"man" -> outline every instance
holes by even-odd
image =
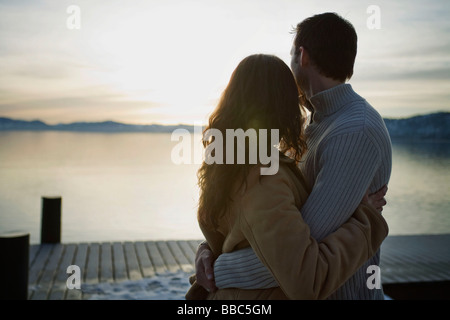
[[[323,13],[306,19],[297,25],[296,35],[291,52],[291,67],[298,85],[311,112],[311,121],[306,130],[308,151],[300,165],[312,190],[308,199],[301,210],[304,220],[310,227],[312,236],[319,241],[331,233],[348,220],[357,207],[367,190],[372,193],[387,185],[390,177],[392,161],[391,144],[388,132],[382,118],[370,104],[356,93],[346,81],[351,78],[357,50],[357,36],[353,27],[348,21],[333,13]],[[212,271],[212,263],[207,245],[201,245],[196,256],[197,282],[212,291],[216,283],[219,287],[258,288],[261,279],[267,276],[267,271],[252,250],[229,253],[218,258],[215,264],[215,284]],[[367,266],[380,264],[380,251],[375,255],[328,299],[384,299],[383,289],[369,289],[367,285]]]

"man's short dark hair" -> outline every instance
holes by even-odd
[[[327,77],[344,82],[352,77],[357,49],[357,34],[352,24],[335,13],[323,13],[308,18],[299,23],[294,31],[296,35],[294,43],[295,47],[295,54],[299,54],[299,47],[304,47],[309,54],[311,60],[321,74]]]

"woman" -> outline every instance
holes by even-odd
[[[222,132],[223,161],[208,164],[204,162],[198,172],[201,195],[199,200],[198,219],[200,227],[214,256],[251,246],[260,260],[266,265],[278,283],[278,287],[257,290],[221,289],[208,294],[195,281],[186,296],[187,300],[206,297],[212,299],[325,299],[341,285],[375,253],[388,233],[387,224],[375,207],[362,203],[351,218],[335,232],[318,243],[310,235],[309,228],[302,219],[300,210],[309,193],[305,180],[297,165],[306,149],[305,139],[303,133],[305,119],[302,115],[296,83],[288,66],[279,58],[267,55],[253,55],[244,59],[234,71],[217,107],[211,116],[205,134],[212,128]],[[272,130],[279,130],[279,171],[272,175],[261,175],[261,169],[265,166],[259,157],[257,163],[250,163],[250,147],[245,145],[245,164],[218,164],[226,161],[226,129],[257,129],[259,142],[266,141],[270,144]],[[216,141],[210,139],[203,143],[206,148]],[[264,150],[269,150],[270,146],[266,145]],[[260,136],[267,133],[267,137]]]

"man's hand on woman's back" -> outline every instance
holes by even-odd
[[[207,244],[201,244],[198,248],[196,255],[195,261],[196,273],[196,282],[210,292],[215,292],[217,289],[214,279],[214,272],[213,268],[214,260],[212,252]]]

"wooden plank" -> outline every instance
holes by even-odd
[[[83,272],[84,272],[86,267],[88,252],[89,244],[87,243],[81,243],[77,245],[76,255],[75,256],[74,265],[75,265],[79,266],[82,271]],[[82,278],[83,280],[84,278],[84,273],[83,273]]]
[[[57,269],[55,279],[49,295],[49,300],[61,300],[65,299],[67,289],[67,285],[66,283],[69,276],[67,273],[67,267],[73,264],[74,258],[75,258],[76,246],[75,244],[67,244],[69,245],[64,245],[64,249],[63,253],[62,258]]]
[[[111,243],[104,242],[103,244],[102,242],[100,249],[101,253],[100,264],[100,282],[114,282],[113,271],[112,249]]]
[[[89,246],[87,261],[87,263],[85,271],[85,283],[98,283],[99,281],[99,267],[100,251],[100,247],[99,243],[91,243]]]
[[[184,254],[187,258],[190,265],[195,266],[195,257],[196,251],[195,253],[191,246],[192,245],[189,245],[188,241],[179,241],[177,242]]]
[[[37,256],[40,249],[40,245],[30,245],[29,258],[29,267],[30,265],[30,268],[34,261]]]
[[[29,299],[33,299],[34,293],[38,288],[38,282],[40,278],[42,273],[44,272],[45,266],[52,250],[52,245],[48,244],[41,244],[40,249],[30,268],[29,275]]]
[[[424,235],[422,236],[410,236],[404,237],[403,242],[402,249],[408,249],[415,259],[422,263],[426,262],[428,270],[432,272],[447,274],[449,270],[444,266],[450,262],[450,237],[447,235]]]
[[[155,241],[149,241],[145,243],[149,254],[149,258],[150,258],[154,267],[156,274],[164,273],[168,271],[168,269],[161,254]]]
[[[173,256],[181,269],[185,272],[191,272],[193,271],[193,267],[181,249],[176,241],[167,241],[167,244]]]
[[[450,279],[450,235],[408,235],[406,236],[390,236],[384,242],[381,249],[381,265],[383,283],[400,283],[413,282],[444,281]]]
[[[195,254],[197,251],[197,249],[199,245],[203,240],[189,240],[188,242],[192,249]]]
[[[144,278],[153,277],[155,274],[155,270],[150,259],[147,249],[144,242],[140,241],[139,241],[135,243],[136,252],[137,256],[143,276]]]
[[[420,256],[416,256],[410,252],[412,256],[406,257],[402,255],[393,255],[387,262],[382,255],[380,266],[382,271],[382,276],[385,278],[384,283],[407,282],[417,282],[438,280],[441,278],[440,274],[433,264],[426,260],[424,261],[420,259]]]
[[[170,272],[176,272],[180,270],[181,269],[175,258],[170,250],[166,241],[157,241],[156,244],[159,250],[167,268]]]
[[[30,267],[29,278],[29,285],[33,285],[37,284],[39,278],[41,273],[43,270],[47,260],[51,252],[52,246],[48,244],[41,244],[38,252],[36,257],[33,261]]]
[[[117,282],[128,280],[126,265],[124,253],[122,244],[118,242],[114,242],[113,245],[113,258],[114,276],[114,280]]]
[[[77,245],[76,250],[75,258],[73,264],[79,266],[81,271],[81,279],[82,283],[81,286],[83,286],[85,275],[86,265],[88,253],[88,246],[90,246],[86,243],[81,243]],[[83,298],[82,289],[81,290],[77,289],[73,289],[67,290],[66,295],[66,299],[69,300],[80,300]]]
[[[62,244],[52,244],[52,250],[48,260],[44,267],[43,272],[38,282],[38,288],[32,296],[32,300],[47,300],[50,290],[53,285],[53,280],[55,276],[57,268],[58,268],[59,262],[62,256],[63,248],[64,248]]]
[[[138,280],[142,279],[142,275],[133,243],[128,241],[123,244],[123,245],[125,253],[126,263],[128,272],[128,276],[130,280]]]
[[[416,280],[416,276],[414,273],[414,268],[411,268],[412,264],[410,258],[399,255],[394,255],[389,257],[389,263],[384,254],[382,253],[380,261],[381,274],[383,283],[396,282],[408,282]]]

